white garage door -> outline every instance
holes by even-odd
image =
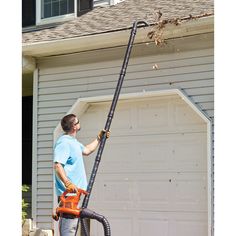
[[[111,127],[111,135],[106,144],[88,207],[107,217],[111,225],[112,236],[206,236],[208,228],[207,199],[207,129],[206,124],[178,95],[165,96],[129,101],[119,101]],[[104,125],[111,103],[95,103],[90,106],[80,119],[82,127],[79,137],[86,145]],[[100,236],[104,235],[102,226],[96,222],[92,222],[91,227],[92,235]],[[89,178],[96,153],[85,159],[87,173]]]

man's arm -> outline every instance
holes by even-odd
[[[63,167],[61,163],[57,162],[54,163],[54,168],[58,177],[59,177],[64,184],[66,184],[67,180],[68,182],[69,180],[67,177]]]
[[[102,137],[103,133],[106,133],[106,137],[109,138],[110,136],[110,131],[101,130],[98,135],[96,139],[89,144],[85,146],[84,150],[83,151],[83,155],[87,156],[96,150],[97,147],[100,142],[100,141]]]
[[[67,176],[61,163],[57,162],[54,163],[54,168],[56,172],[56,173],[60,179],[61,179],[65,186],[67,191],[70,192],[77,192],[78,190],[78,188],[72,183],[70,181],[67,177]]]
[[[97,138],[89,144],[85,146],[84,150],[83,151],[83,155],[87,156],[91,154],[91,153],[95,151],[100,141],[99,138]]]

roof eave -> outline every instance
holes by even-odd
[[[90,35],[79,37],[49,41],[40,42],[32,43],[23,43],[22,48],[22,52],[23,56],[40,57],[72,53],[77,52],[106,48],[127,45],[128,37],[129,39],[130,30],[125,29],[123,30],[99,34]],[[212,32],[214,31],[214,16],[210,16],[208,17],[204,17],[183,22],[178,26],[171,24],[166,25],[163,35],[164,39],[176,38],[181,37]],[[137,34],[135,39],[135,43],[140,43],[153,41],[147,37],[148,32],[149,32],[153,29],[153,26],[138,29]]]

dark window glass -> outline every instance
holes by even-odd
[[[61,0],[60,3],[60,15],[62,15],[67,14],[68,10],[68,4],[67,0]]]
[[[74,0],[42,0],[42,18],[47,18],[62,15],[69,14],[74,12]]]
[[[74,13],[74,1],[76,0],[42,0],[42,18],[47,18],[55,16],[64,15]],[[93,8],[93,0],[77,0],[77,8],[78,16],[83,14],[87,12]]]
[[[59,12],[59,1],[53,1],[52,4],[52,16],[59,16],[60,15]]]
[[[36,19],[36,0],[22,0],[22,27],[25,27],[35,25]]]
[[[48,4],[44,4],[44,14],[43,18],[46,18],[51,17],[52,13],[51,15],[51,3],[46,3]]]
[[[73,13],[74,11],[74,0],[69,0],[68,3],[68,11],[69,13]]]

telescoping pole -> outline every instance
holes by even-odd
[[[110,129],[111,124],[114,114],[117,103],[122,86],[129,60],[134,40],[137,30],[138,27],[147,26],[149,25],[144,21],[135,21],[133,24],[131,32],[123,63],[120,73],[118,81],[110,109],[104,129],[107,131]],[[101,140],[97,153],[93,167],[89,182],[87,187],[87,191],[89,194],[85,196],[85,197],[82,204],[82,209],[86,209],[88,205],[91,194],[92,188],[95,181],[95,179],[99,165],[106,141],[106,134],[104,133],[101,139]],[[82,218],[82,229],[83,233],[87,236],[88,234],[88,230],[85,222]],[[110,236],[110,229],[107,230],[108,233],[105,233],[106,236]],[[76,232],[77,232],[79,224],[79,218],[78,220],[77,228]],[[109,228],[108,222],[105,223],[108,225]]]
[[[109,113],[107,119],[104,130],[105,129],[107,132],[110,128],[111,124],[114,114],[117,103],[121,89],[126,72],[130,56],[130,55],[134,40],[137,30],[137,26],[139,25],[148,26],[148,24],[144,21],[135,21],[132,28],[125,56],[122,67],[121,69],[119,78],[113,98]],[[101,158],[105,146],[106,140],[106,134],[103,134],[98,150],[93,168],[88,185],[87,189],[88,195],[86,195],[84,199],[82,204],[82,208],[87,208],[92,189],[95,179],[98,168]]]

